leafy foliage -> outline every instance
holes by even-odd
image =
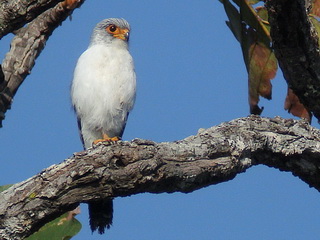
[[[74,236],[81,230],[82,226],[80,222],[76,219],[74,217],[76,213],[74,211],[70,211],[70,212],[64,214],[52,221],[43,226],[40,230],[29,237],[25,240],[44,240],[42,239],[51,240],[68,240],[72,238]]]
[[[261,96],[267,99],[272,99],[272,87],[271,80],[275,77],[278,66],[277,60],[272,48],[272,40],[270,34],[270,27],[268,21],[268,12],[264,5],[264,1],[260,0],[230,0],[220,0],[224,7],[229,20],[226,23],[240,44],[242,51],[244,60],[248,74],[249,99],[250,113],[260,115],[263,109],[258,106],[260,96]],[[292,90],[288,87],[288,93],[286,97],[284,107],[292,114],[299,117],[311,120],[311,114],[300,102],[298,98]],[[313,0],[312,7],[310,14],[310,19],[319,35],[320,33],[320,24],[317,18],[320,16],[320,0]]]
[[[249,98],[250,112],[253,114],[261,114],[263,109],[258,106],[259,98],[261,96],[271,100],[272,92],[271,78],[272,80],[275,76],[277,71],[277,60],[271,47],[271,41],[269,27],[267,20],[267,11],[264,6],[259,6],[254,9],[252,5],[261,2],[259,1],[233,0],[235,5],[228,0],[222,0],[226,12],[229,19],[227,23],[228,26],[236,38],[239,42],[241,46],[244,60],[248,74]]]

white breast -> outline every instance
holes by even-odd
[[[120,136],[126,123],[127,114],[133,107],[135,99],[136,87],[136,79],[133,62],[132,58],[127,48],[116,46],[107,46],[98,44],[90,47],[80,56],[75,69],[71,90],[72,103],[78,116],[81,120],[82,132],[86,147],[91,146],[92,141],[102,137],[102,132],[107,134],[111,137],[116,136]]]

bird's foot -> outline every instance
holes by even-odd
[[[93,145],[96,145],[100,143],[106,143],[113,144],[118,141],[121,140],[120,137],[114,137],[110,138],[108,135],[104,134],[103,133],[103,137],[102,139],[98,139],[94,141],[93,140]]]

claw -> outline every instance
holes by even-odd
[[[107,134],[103,134],[103,138],[102,139],[98,139],[93,141],[93,145],[95,145],[102,142],[106,142],[113,143],[118,141],[121,139],[118,137],[114,137],[110,138]]]

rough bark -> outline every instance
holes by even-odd
[[[54,7],[42,13],[25,27],[16,31],[16,35],[11,42],[11,48],[3,61],[0,71],[0,128],[6,112],[10,107],[14,96],[19,87],[23,82],[26,77],[31,71],[35,63],[35,60],[44,48],[46,42],[54,30],[71,14],[74,9],[82,4],[83,0],[67,0],[61,2]],[[23,0],[20,4],[26,4]]]
[[[7,34],[22,27],[27,23],[31,21],[39,15],[48,9],[56,5],[63,0],[12,0],[8,1],[0,1],[0,39]]]
[[[268,9],[270,26],[271,26],[271,35],[273,42],[274,51],[285,78],[289,86],[299,98],[305,107],[312,112],[317,119],[320,120],[320,62],[319,39],[315,30],[308,16],[308,11],[311,1],[306,0],[267,0],[266,5]]]
[[[126,196],[146,192],[154,193],[171,192],[189,192],[212,184],[216,184],[233,179],[236,175],[257,164],[263,164],[282,170],[291,172],[302,179],[311,186],[320,191],[320,131],[312,127],[305,121],[286,120],[278,117],[273,119],[252,116],[221,124],[206,130],[199,130],[198,134],[176,142],[167,142],[159,143],[138,139],[128,142],[119,142],[115,144],[100,144],[86,151],[77,153],[68,159],[59,164],[51,166],[32,178],[17,184],[0,194],[0,239],[22,239],[54,217],[75,207],[78,203],[100,198]]]

